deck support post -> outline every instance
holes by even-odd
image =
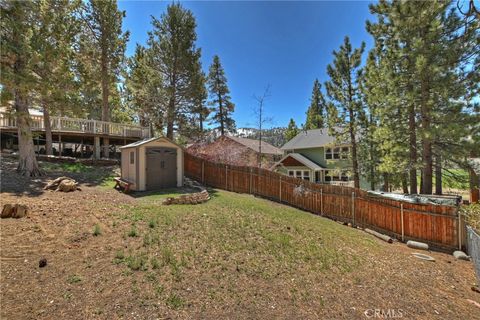
[[[109,157],[109,138],[103,138],[103,157],[108,159]]]
[[[94,138],[94,158],[96,159],[100,159],[100,137],[96,136]]]
[[[63,150],[63,145],[61,137],[60,133],[58,136],[59,140],[58,146],[59,144],[59,155],[61,158]]]

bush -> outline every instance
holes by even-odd
[[[473,204],[466,206],[462,206],[460,209],[461,214],[465,216],[465,222],[473,228],[478,232],[480,232],[480,203],[476,203],[478,204]]]
[[[133,224],[130,230],[129,229],[128,236],[131,237],[138,237],[139,234],[135,226]]]

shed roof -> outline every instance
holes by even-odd
[[[244,138],[232,136],[228,136],[226,137],[230,139],[245,146],[246,147],[258,153],[259,153],[259,140]],[[262,154],[267,154],[280,155],[284,154],[282,150],[264,141],[262,141]]]
[[[296,160],[303,164],[312,170],[316,171],[324,169],[324,167],[318,164],[299,153],[290,153],[286,155],[281,159],[281,160],[275,163],[272,167],[272,169],[273,169],[281,164],[286,158],[291,157]]]
[[[283,146],[280,148],[283,150],[289,150],[307,148],[313,148],[335,143],[336,138],[328,134],[328,129],[322,128],[323,129],[304,130],[302,131],[289,141]]]
[[[150,138],[134,142],[130,144],[120,147],[120,149],[135,148],[148,143],[159,140],[164,140],[181,148],[183,148],[181,146],[169,139],[165,137],[152,137],[154,138]]]

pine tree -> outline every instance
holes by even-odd
[[[33,68],[37,78],[35,91],[38,104],[42,106],[46,140],[46,154],[53,155],[52,144],[52,137],[50,112],[58,113],[58,109],[75,109],[75,102],[78,94],[74,71],[74,66],[75,57],[74,53],[75,37],[79,31],[79,21],[74,12],[79,9],[78,3],[65,0],[48,0],[39,2],[38,20],[33,30],[32,47],[36,55],[36,62]]]
[[[305,124],[305,129],[307,130],[314,129],[323,128],[325,124],[324,117],[325,119],[326,103],[324,97],[321,91],[321,85],[317,78],[314,83],[311,100],[311,102],[306,114],[307,116]]]
[[[466,124],[476,118],[467,97],[474,71],[472,67],[478,54],[478,22],[473,19],[467,21],[460,19],[450,2],[421,2],[381,1],[375,5],[371,5],[371,12],[377,15],[377,23],[367,23],[367,30],[374,36],[376,49],[379,54],[381,65],[387,66],[377,81],[378,85],[385,83],[389,86],[389,92],[377,96],[381,102],[379,110],[382,119],[381,132],[390,132],[390,137],[395,136],[401,145],[408,141],[409,154],[407,162],[401,154],[395,154],[398,162],[406,163],[410,176],[410,193],[417,193],[416,169],[421,168],[421,193],[432,193],[434,158],[439,160],[436,170],[437,176],[442,174],[440,164],[450,161],[457,162],[461,155],[459,144],[454,142],[469,136]],[[378,137],[387,152],[393,149],[385,146],[390,139],[384,135]],[[421,150],[421,161],[417,161],[417,150]],[[440,184],[440,176],[436,182]],[[396,109],[398,113],[391,113]],[[397,128],[394,132],[391,128]]]
[[[333,114],[329,114],[329,120],[330,132],[334,134],[339,141],[348,141],[351,145],[351,153],[354,184],[356,188],[360,187],[359,171],[357,153],[357,137],[359,126],[359,119],[362,115],[363,111],[360,98],[359,81],[361,74],[361,57],[365,47],[365,43],[362,43],[360,48],[356,49],[352,49],[349,38],[345,37],[343,45],[341,45],[339,50],[333,52],[334,58],[333,64],[327,65],[327,73],[331,79],[325,83],[330,103],[330,111],[335,110]]]
[[[288,126],[284,133],[285,140],[287,140],[284,142],[287,142],[294,138],[294,137],[298,135],[299,131],[299,130],[294,120],[291,118],[289,122]]]
[[[223,136],[226,131],[233,131],[235,128],[235,122],[232,116],[234,109],[234,105],[231,101],[230,92],[227,85],[227,81],[224,70],[217,55],[215,55],[211,66],[210,67],[207,83],[211,99],[210,104],[213,108],[213,112],[212,123],[217,124],[221,134]]]
[[[18,130],[19,162],[17,170],[20,174],[34,177],[42,174],[39,168],[35,155],[33,139],[31,128],[31,120],[28,107],[31,96],[31,90],[35,87],[36,79],[32,70],[35,63],[35,53],[33,47],[33,31],[38,18],[39,7],[38,2],[16,1],[4,1],[0,2],[1,17],[0,21],[2,42],[1,59],[2,91],[6,90],[13,99],[17,126]]]
[[[129,36],[129,32],[122,32],[122,22],[125,15],[125,11],[118,11],[117,0],[91,0],[86,5],[83,16],[85,25],[84,31],[86,32],[83,38],[84,44],[83,50],[87,55],[83,62],[89,65],[88,70],[93,73],[88,76],[93,78],[96,83],[100,83],[101,87],[101,100],[102,104],[101,121],[111,121],[111,106],[114,96],[120,94],[115,90],[123,65],[124,67],[126,46]],[[108,157],[108,150],[109,142],[108,138],[103,138],[104,152],[104,156]]]
[[[167,12],[158,19],[152,17],[153,30],[149,34],[148,47],[151,60],[151,68],[158,73],[162,83],[162,100],[157,111],[162,112],[158,117],[164,117],[167,138],[173,139],[176,124],[181,130],[191,113],[193,102],[196,92],[192,89],[201,87],[194,84],[197,74],[197,64],[200,58],[200,50],[195,47],[196,35],[196,24],[195,19],[191,11],[182,7],[180,3],[172,3],[167,8]]]
[[[192,118],[193,126],[192,135],[202,137],[205,131],[205,123],[207,120],[211,110],[208,107],[206,102],[208,97],[208,92],[206,86],[207,79],[205,74],[202,70],[201,62],[197,61],[194,66],[192,77],[193,77],[192,84],[192,108],[191,108],[193,116]]]

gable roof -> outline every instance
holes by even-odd
[[[308,148],[312,148],[319,147],[336,143],[336,137],[329,135],[327,127],[321,129],[303,130],[296,136],[280,148],[283,150],[288,150]]]
[[[317,171],[325,168],[304,156],[298,153],[290,153],[285,155],[282,159],[274,164],[271,169],[273,169],[278,166],[282,164],[283,161],[289,157],[293,158],[307,167],[315,171]]]
[[[250,149],[251,149],[256,152],[259,153],[259,140],[250,139],[246,138],[242,138],[233,136],[225,136],[228,138],[236,142],[241,144]],[[280,149],[264,141],[262,141],[262,154],[264,154],[283,155],[283,151]]]
[[[159,140],[164,140],[177,146],[181,148],[184,148],[171,140],[165,137],[152,137],[154,138],[150,138],[134,142],[124,146],[122,146],[118,149],[135,148],[148,143]]]

